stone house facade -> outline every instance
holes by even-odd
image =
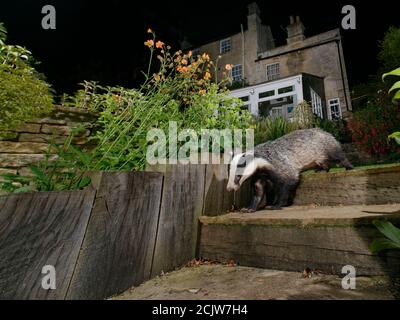
[[[287,27],[287,44],[276,48],[271,28],[263,24],[260,17],[260,10],[256,3],[248,5],[247,30],[241,28],[241,32],[222,39],[205,44],[192,50],[194,55],[208,53],[213,60],[218,60],[217,78],[221,79],[226,71],[224,67],[227,63],[232,65],[231,75],[234,83],[238,89],[232,89],[231,94],[243,100],[245,106],[256,116],[265,115],[290,117],[291,111],[296,104],[304,100],[311,104],[314,112],[321,117],[331,119],[349,117],[352,109],[340,30],[336,29],[306,38],[304,32],[305,28],[299,17],[290,17],[290,23]]]

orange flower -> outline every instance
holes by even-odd
[[[205,80],[209,80],[211,78],[211,74],[209,72],[205,72],[204,78]]]
[[[233,65],[231,64],[227,64],[226,66],[225,64],[225,69],[228,71],[232,70]]]
[[[186,73],[188,71],[188,67],[182,66],[184,67],[180,66],[179,66],[175,69],[179,72],[182,73]]]
[[[161,80],[161,76],[159,74],[155,74],[154,77],[155,81],[157,81],[157,82]]]
[[[151,40],[146,40],[148,41],[144,42],[144,45],[150,48],[152,48],[154,45],[154,41],[150,39]]]
[[[192,51],[189,51],[188,54],[189,59],[192,55]]]
[[[152,33],[153,32],[151,28],[148,28],[147,33]]]
[[[206,94],[206,90],[205,89],[201,89],[200,91],[199,89],[199,94],[201,95],[205,95]]]
[[[188,63],[189,62],[185,59],[182,59],[181,62],[183,65],[187,65]]]
[[[162,41],[157,41],[156,46],[156,48],[160,49],[163,48],[164,44]]]
[[[210,58],[208,54],[204,53],[203,52],[202,58],[205,60],[209,60]]]

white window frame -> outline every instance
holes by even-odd
[[[320,96],[310,87],[311,102],[312,108],[313,113],[315,114],[322,119],[323,119],[322,100]]]
[[[340,100],[339,98],[328,99],[328,116],[330,120],[336,119],[340,119],[342,118],[342,114]],[[334,112],[336,116],[334,117],[333,118],[332,106],[334,106],[338,108],[338,110]]]
[[[290,96],[294,96],[293,105],[295,106],[301,101],[303,100],[303,96],[302,77],[301,75],[294,76],[272,82],[264,83],[258,85],[232,90],[229,95],[240,98],[240,97],[249,96],[250,111],[255,117],[259,117],[259,103],[265,101],[273,100]],[[294,86],[294,91],[285,93],[281,94],[278,94],[278,89],[283,88],[290,86]],[[269,96],[263,98],[259,98],[260,94],[267,91],[273,91],[273,94]]]
[[[267,81],[271,81],[278,80],[280,77],[280,63],[278,62],[274,63],[268,64],[266,66],[266,77]],[[274,66],[277,66],[277,68],[273,69],[275,72],[270,74],[269,71],[270,68]]]
[[[236,64],[238,65],[234,65],[231,70],[231,75],[232,79],[234,82],[238,81],[242,81],[243,79],[243,68],[241,64]],[[240,68],[240,78],[236,78],[235,80],[234,71],[235,68]]]
[[[228,52],[231,51],[231,38],[226,38],[221,40],[220,41],[220,54],[223,54]]]

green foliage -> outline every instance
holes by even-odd
[[[293,121],[297,124],[297,128],[300,129],[311,128],[314,126],[315,120],[315,116],[312,110],[312,108],[310,104],[305,101],[302,101],[294,108],[293,113]]]
[[[385,34],[384,39],[380,43],[380,51],[378,55],[378,58],[380,62],[382,70],[392,70],[400,65],[400,28],[392,26],[388,30]]]
[[[74,137],[84,128],[78,127],[72,130],[71,134],[62,145],[57,145],[52,143],[45,156],[44,160],[40,161],[36,166],[31,166],[31,173],[28,177],[15,174],[2,174],[4,182],[0,182],[0,189],[7,192],[12,193],[35,191],[51,191],[74,190],[82,189],[90,183],[90,178],[84,175],[84,171],[81,170],[81,166],[90,160],[87,154],[83,151],[75,147],[71,143]]]
[[[325,131],[333,135],[338,141],[342,142],[346,142],[351,141],[350,133],[348,132],[345,121],[342,119],[328,120],[330,119],[322,119],[318,117],[315,117],[314,126],[320,128]]]
[[[207,54],[193,58],[190,53],[184,54],[180,51],[171,54],[170,47],[159,41],[155,42],[155,35],[151,32],[154,37],[144,43],[150,50],[150,61],[144,84],[138,89],[130,89],[119,87],[103,87],[94,82],[85,81],[82,88],[72,97],[63,95],[62,105],[79,107],[97,112],[99,129],[92,138],[97,144],[90,150],[81,150],[71,144],[73,133],[61,147],[53,144],[45,159],[32,169],[32,177],[23,177],[16,175],[4,175],[5,181],[0,186],[8,192],[17,192],[33,190],[40,191],[81,189],[91,181],[83,174],[89,170],[131,170],[144,169],[148,144],[147,137],[148,131],[154,128],[163,130],[167,138],[170,121],[176,122],[178,132],[184,129],[192,129],[199,135],[202,129],[243,129],[251,127],[251,116],[249,112],[241,110],[242,101],[229,96],[226,89],[229,79],[225,79],[219,83],[212,82],[211,69],[216,68]],[[152,64],[157,63],[158,72],[150,74]],[[158,62],[152,61],[154,56]]]
[[[270,118],[264,118],[256,122],[256,127],[254,133],[255,145],[271,140],[274,140],[297,129],[297,124],[289,122],[281,117],[279,117],[274,119]]]
[[[393,101],[395,103],[398,101],[400,101],[400,81],[396,81],[389,90],[389,94],[393,92],[394,92]],[[382,78],[383,80],[388,76],[395,76],[400,77],[400,68],[398,68],[390,72],[383,74]]]
[[[373,223],[382,234],[385,237],[376,238],[371,244],[369,248],[372,253],[378,253],[378,252],[390,249],[400,249],[400,229],[395,227],[391,222],[387,221],[383,221],[375,220]]]
[[[191,129],[199,134],[204,129],[249,128],[251,121],[250,112],[239,109],[242,103],[239,99],[228,96],[228,92],[225,88],[229,81],[225,79],[219,83],[213,83],[211,74],[214,64],[206,54],[193,58],[190,53],[184,54],[180,51],[171,54],[170,48],[160,41],[156,42],[154,33],[152,38],[144,43],[150,50],[150,61],[148,71],[145,75],[145,83],[138,89],[129,89],[118,87],[102,87],[95,83],[85,82],[83,90],[79,91],[76,96],[67,100],[81,107],[99,112],[99,123],[101,128],[94,138],[97,142],[97,146],[90,153],[90,161],[83,166],[88,170],[128,170],[144,168],[148,143],[146,139],[148,131],[154,128],[163,130],[168,137],[169,121],[176,121],[178,132],[184,129]],[[150,74],[152,59],[155,55],[158,63],[158,72]]]
[[[390,154],[398,152],[398,148],[393,144],[388,143],[388,139],[387,138],[392,132],[400,130],[400,109],[389,102],[377,101],[372,102],[364,109],[353,113],[353,117],[348,121],[348,127],[352,134],[352,140],[370,154],[377,155]]]
[[[26,49],[20,46],[6,44],[6,31],[3,25],[0,23],[0,132],[12,129],[24,122],[31,120],[40,115],[50,112],[52,109],[52,97],[50,87],[35,70],[32,66],[33,60],[31,53]]]
[[[294,108],[292,121],[288,121],[281,117],[275,119],[271,118],[263,118],[255,122],[255,144],[259,144],[270,140],[274,140],[295,130],[317,127],[327,132],[331,133],[334,137],[340,141],[347,141],[349,138],[345,123],[342,119],[334,120],[322,119],[313,114],[311,107],[307,102],[303,101]]]

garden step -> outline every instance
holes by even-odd
[[[199,254],[200,258],[222,261],[233,260],[242,266],[258,267],[288,271],[302,271],[307,268],[320,270],[328,273],[341,274],[342,267],[346,265],[354,266],[358,275],[369,275],[396,274],[400,273],[400,251],[389,251],[382,255],[373,255],[369,250],[370,243],[380,234],[371,222],[376,219],[382,219],[391,221],[396,225],[400,224],[400,204],[389,204],[385,205],[362,205],[327,207],[295,206],[276,211],[266,210],[248,214],[234,213],[213,217],[202,216],[200,219],[201,233],[199,248]]]
[[[294,205],[304,205],[315,204],[327,206],[346,205],[350,205],[400,203],[400,164],[383,165],[366,167],[359,167],[349,171],[333,169],[328,173],[313,173],[307,172],[302,175],[299,187],[296,192],[296,196],[294,200]]]

